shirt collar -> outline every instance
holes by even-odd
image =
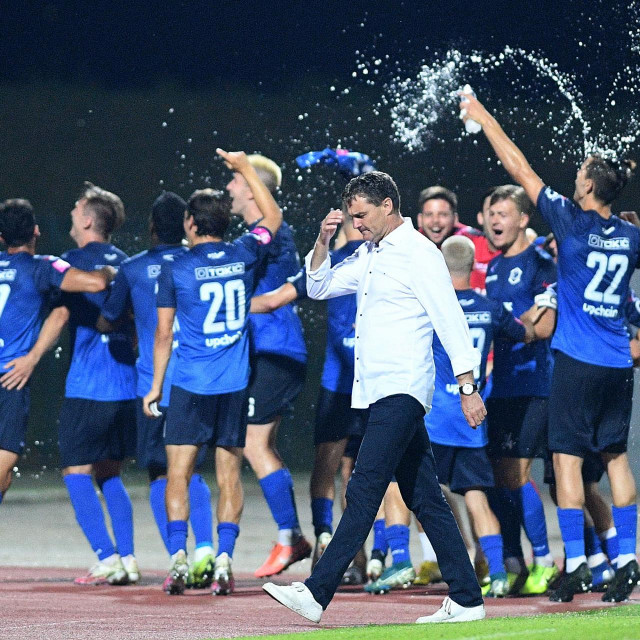
[[[403,223],[396,228],[381,240],[379,244],[383,246],[386,244],[395,245],[401,242],[403,238],[412,232],[414,228],[411,218],[407,217],[403,217]]]

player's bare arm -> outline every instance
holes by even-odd
[[[241,174],[247,182],[251,190],[255,202],[263,216],[259,226],[267,228],[274,236],[281,226],[283,218],[281,210],[270,191],[258,175],[255,169],[249,162],[245,153],[241,151],[233,152],[227,152],[219,148],[216,151],[225,161],[226,166],[233,171]]]
[[[297,292],[295,286],[288,281],[277,289],[251,298],[250,313],[270,313],[296,300],[297,296]]]
[[[320,227],[320,231],[315,243],[311,263],[311,270],[315,271],[323,264],[327,257],[329,252],[330,241],[335,234],[338,227],[343,222],[343,212],[335,209],[330,211],[328,215],[322,221]]]
[[[470,118],[480,123],[486,136],[504,167],[514,180],[524,188],[527,195],[534,204],[537,202],[539,194],[544,186],[543,182],[534,171],[519,148],[509,138],[496,120],[472,94],[464,94],[465,100],[460,102],[460,109],[466,109],[465,121]]]
[[[92,271],[85,271],[72,267],[67,270],[60,285],[60,289],[67,292],[80,292],[95,293],[103,291],[108,287],[114,278],[117,272],[112,266],[105,266],[98,270]]]
[[[487,414],[485,406],[480,394],[477,391],[469,395],[460,394],[461,405],[463,413],[469,425],[475,429],[483,422]],[[461,386],[467,383],[475,384],[475,380],[472,372],[467,372],[456,376],[458,383]]]
[[[8,390],[24,388],[41,358],[48,351],[57,343],[64,327],[69,319],[69,311],[66,307],[62,306],[54,309],[44,322],[36,342],[30,351],[26,355],[16,358],[3,366],[10,371],[0,377],[0,384]]]
[[[165,307],[160,307],[157,309],[158,317],[158,322],[156,328],[154,340],[154,350],[153,357],[154,369],[152,385],[150,390],[145,396],[143,400],[143,409],[145,414],[149,417],[157,417],[150,405],[159,402],[162,398],[162,388],[168,364],[171,356],[173,344],[173,326],[176,310],[175,308]]]

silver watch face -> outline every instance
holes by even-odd
[[[473,392],[474,388],[473,384],[469,383],[465,383],[461,388],[461,393],[464,395],[471,395]]]

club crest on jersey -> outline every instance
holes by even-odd
[[[519,267],[514,267],[510,272],[508,279],[508,282],[512,285],[516,285],[521,281],[522,273],[522,269]]]
[[[148,278],[152,279],[156,279],[159,275],[161,270],[161,266],[156,264],[151,264],[153,265],[148,265],[147,270],[147,272]]]

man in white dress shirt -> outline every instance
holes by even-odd
[[[437,247],[413,228],[411,220],[400,215],[400,198],[394,181],[385,173],[374,171],[352,179],[342,194],[343,207],[366,240],[353,255],[331,269],[328,255],[329,245],[343,214],[335,209],[323,220],[313,251],[306,259],[308,293],[311,298],[324,299],[352,293],[357,293],[355,369],[351,406],[370,410],[367,427],[346,495],[347,506],[332,540],[306,582],[284,587],[268,583],[262,588],[279,602],[311,621],[319,622],[351,560],[365,541],[387,487],[394,474],[406,504],[415,513],[433,545],[444,578],[451,590],[439,611],[417,622],[467,621],[485,618],[481,593],[460,532],[438,484],[433,456],[423,419],[433,394],[435,371],[431,347],[434,329],[447,351],[460,387],[461,408],[471,428],[479,426],[487,413],[474,383],[473,370],[481,360],[473,345],[445,263]]]

